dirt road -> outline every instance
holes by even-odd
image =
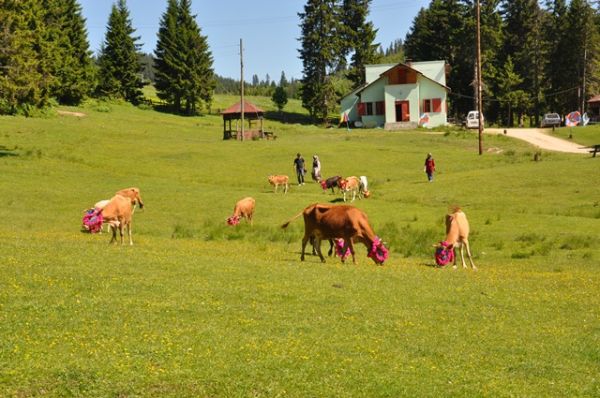
[[[561,152],[587,154],[589,149],[584,149],[581,144],[574,143],[566,140],[554,137],[544,131],[551,131],[547,129],[507,129],[507,136],[517,138],[528,142],[542,149]],[[503,134],[505,129],[498,129],[489,128],[484,130],[485,134]]]

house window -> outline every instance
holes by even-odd
[[[383,101],[380,101],[376,102],[376,115],[385,115],[385,102]]]
[[[426,99],[424,100],[423,101],[423,107],[422,111],[423,113],[427,112],[431,112],[431,101],[430,99]]]
[[[367,104],[366,102],[366,115],[373,115],[373,104],[372,102],[368,102]]]
[[[439,113],[442,112],[442,100],[439,98],[433,98],[432,101],[433,112]]]

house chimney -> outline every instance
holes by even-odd
[[[410,58],[406,58],[404,64],[410,67],[412,66],[412,64],[413,60]]]

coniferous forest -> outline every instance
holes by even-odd
[[[195,114],[209,107],[214,93],[236,93],[239,88],[239,80],[218,76],[213,69],[213,60],[208,41],[191,12],[191,0],[167,0],[160,22],[154,54],[141,54],[139,40],[125,0],[115,1],[108,19],[104,42],[95,57],[90,50],[82,10],[77,0],[4,0],[0,8],[0,113],[32,115],[55,104],[77,105],[89,97],[120,99],[136,104],[142,100],[141,88],[144,84],[153,83],[160,99],[175,113]],[[247,94],[272,96],[277,87],[284,88],[287,98],[300,98],[304,106],[315,120],[323,119],[336,110],[340,98],[364,82],[364,64],[438,60],[445,60],[449,66],[447,80],[451,90],[449,116],[459,118],[474,107],[475,89],[475,0],[433,0],[415,16],[406,36],[387,44],[376,43],[377,27],[368,19],[372,0],[306,0],[303,11],[298,14],[301,33],[299,55],[304,70],[301,79],[287,78],[283,71],[279,79],[267,75],[262,80],[255,74],[247,85]],[[541,114],[550,111],[563,114],[575,110],[585,110],[585,100],[600,93],[600,0],[481,0],[481,28],[483,95],[486,119],[503,125],[536,124]]]

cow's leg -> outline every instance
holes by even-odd
[[[317,253],[318,254],[320,258],[322,263],[325,263],[326,261],[321,251],[321,240],[319,237],[315,237],[315,245]]]
[[[118,228],[119,228],[120,242],[122,246],[124,242],[124,223],[122,222],[120,222]]]
[[[117,227],[111,224],[109,224],[110,230],[112,232],[112,236],[110,241],[109,244],[111,244],[117,240],[116,235]]]
[[[352,201],[350,202],[354,202],[356,198],[356,192],[354,189],[352,192]]]
[[[278,188],[278,184],[273,185],[275,186],[274,192],[277,193]]]
[[[285,185],[284,195],[285,194],[287,193],[289,188],[289,184],[287,182]]]
[[[130,221],[127,225],[127,227],[129,238],[130,245],[133,245],[132,236],[132,230],[131,223]]]
[[[467,254],[471,265],[474,270],[477,270],[477,268],[474,264],[471,253],[470,248],[468,241],[465,241],[464,244],[466,247]]]
[[[453,261],[453,269],[456,270],[457,268],[457,259],[456,246],[455,244],[452,248],[454,260]]]
[[[328,256],[330,257],[332,256],[334,248],[334,241],[333,239],[329,239],[330,249],[329,247]]]
[[[353,245],[352,238],[351,238],[347,241],[349,241],[348,247],[349,245],[350,251],[352,256],[353,264],[356,264],[355,253]]]
[[[305,235],[303,238],[302,243],[301,260],[302,261],[306,260],[305,259],[305,248],[307,243],[310,238],[309,236]]]
[[[464,257],[464,243],[461,243],[460,246],[460,252],[461,260],[463,268],[467,268]]]

